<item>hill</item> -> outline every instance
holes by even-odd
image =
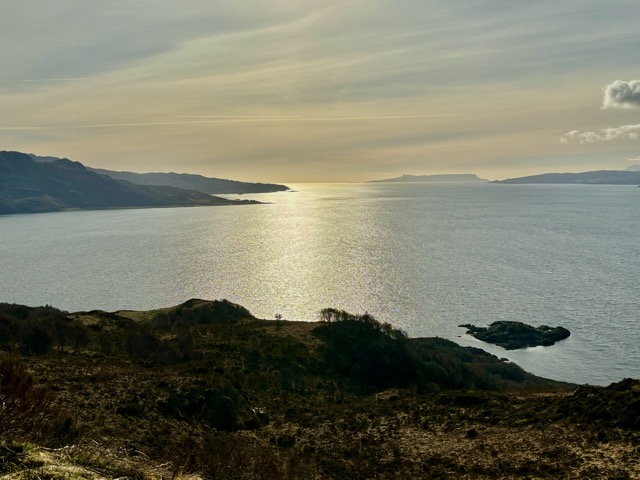
[[[402,176],[390,179],[376,180],[371,181],[367,183],[396,182],[416,182],[420,183],[439,182],[486,182],[487,180],[482,179],[473,174],[451,174],[429,175],[410,175],[406,174]]]
[[[290,190],[288,186],[276,184],[254,183],[206,177],[200,175],[171,173],[138,173],[123,171],[116,171],[86,167],[91,171],[116,179],[130,182],[137,185],[165,185],[182,189],[193,190],[208,194],[232,194],[265,193]],[[55,157],[46,157],[29,154],[34,160],[45,163],[60,160]]]
[[[88,312],[66,313],[53,308],[0,304],[0,386],[4,408],[0,421],[0,472],[16,478],[64,478],[110,478],[184,478],[192,473],[207,479],[526,478],[636,478],[640,471],[636,449],[640,435],[640,381],[627,380],[607,387],[573,386],[538,378],[485,352],[436,338],[409,339],[401,332],[368,316],[331,309],[322,310],[320,323],[257,319],[242,307],[229,302],[193,299],[178,306],[152,311]]]
[[[153,207],[244,204],[257,202],[239,202],[212,196],[195,191],[165,186],[143,186],[101,175],[91,171],[78,162],[62,159],[46,162],[37,162],[25,153],[1,151],[0,156],[0,214],[52,212],[69,209],[92,209]]]
[[[190,189],[209,194],[231,194],[264,193],[283,191],[289,190],[288,186],[276,184],[251,183],[222,179],[206,177],[194,174],[162,173],[140,173],[117,171],[113,171],[101,169],[90,169],[101,174],[107,175],[113,178],[125,180],[138,185],[167,185],[179,188]]]
[[[578,173],[551,173],[501,180],[497,180],[490,183],[513,184],[578,184],[595,185],[599,184],[606,185],[640,185],[640,171],[615,171],[603,170]]]

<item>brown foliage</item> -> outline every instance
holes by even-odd
[[[57,444],[64,443],[73,435],[73,422],[69,417],[64,415],[54,404],[54,396],[52,392],[43,386],[36,386],[31,375],[24,366],[12,359],[0,361],[0,438],[33,438]]]

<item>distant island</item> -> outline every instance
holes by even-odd
[[[609,170],[593,171],[578,173],[549,173],[494,181],[490,183],[509,184],[574,184],[597,185],[640,185],[640,171],[629,169],[623,171]]]
[[[127,181],[115,179],[90,170],[80,163],[65,159],[58,159],[47,162],[37,162],[28,154],[17,152],[0,151],[0,215],[24,213],[40,213],[76,209],[94,209],[195,206],[255,204],[260,202],[247,200],[243,201],[233,200],[213,196],[198,191],[166,186],[137,185]]]
[[[88,170],[119,180],[124,180],[139,185],[165,185],[182,189],[193,190],[208,194],[232,194],[265,193],[290,190],[286,185],[263,183],[255,183],[207,177],[201,175],[172,173],[137,173],[125,171],[116,171],[87,167]],[[40,156],[29,154],[34,160],[43,163],[55,162],[62,159],[56,157]]]
[[[419,183],[440,182],[487,182],[487,180],[479,178],[476,174],[449,174],[427,175],[410,175],[406,174],[402,176],[390,179],[374,180],[366,183],[400,182],[415,182]]]

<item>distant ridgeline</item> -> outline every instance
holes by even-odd
[[[451,174],[429,175],[409,175],[405,174],[404,176],[389,179],[377,180],[371,181],[367,183],[396,182],[421,182],[425,183],[432,182],[487,182],[487,180],[479,178],[474,174]]]
[[[95,209],[222,205],[246,204],[260,202],[230,200],[194,190],[190,190],[168,186],[137,185],[127,181],[115,179],[90,170],[80,163],[65,159],[53,159],[49,158],[42,162],[37,162],[30,155],[17,152],[0,151],[0,214],[39,213],[73,209]]]
[[[640,171],[629,168],[623,171],[608,170],[584,172],[580,173],[548,173],[537,175],[495,181],[490,183],[513,184],[578,184],[595,185],[599,184],[606,185],[640,185]]]
[[[254,183],[207,177],[193,174],[163,173],[138,173],[123,171],[114,171],[87,167],[88,170],[120,180],[124,180],[139,185],[165,185],[183,189],[192,190],[208,194],[229,194],[262,193],[285,191],[289,190],[288,186],[276,184]],[[31,154],[31,158],[39,162],[54,162],[61,159],[54,157],[43,157]]]

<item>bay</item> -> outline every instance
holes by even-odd
[[[636,187],[560,185],[501,185],[478,183],[439,183],[433,184],[309,184],[292,186],[297,191],[250,196],[271,204],[241,206],[68,212],[0,217],[0,301],[33,305],[49,304],[69,311],[88,310],[149,309],[174,305],[191,298],[225,298],[243,305],[258,317],[272,318],[277,314],[292,320],[317,320],[320,308],[335,307],[358,313],[367,312],[406,331],[410,336],[438,336],[484,349],[516,362],[531,372],[551,378],[579,383],[606,384],[627,377],[640,377],[640,346],[638,342],[640,259],[638,244],[640,237],[640,193]],[[466,337],[460,323],[486,325],[495,320],[516,320],[532,324],[565,325],[573,335],[553,347],[508,351]]]

